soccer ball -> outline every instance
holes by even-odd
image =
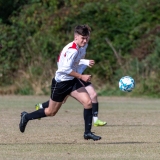
[[[119,81],[119,89],[122,91],[127,92],[131,92],[135,87],[135,82],[133,78],[129,76],[126,76],[122,77]]]

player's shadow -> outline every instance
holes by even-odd
[[[80,142],[81,143],[75,142],[62,142],[64,143],[58,142],[49,142],[45,143],[47,142],[43,142],[31,143],[32,142],[24,143],[0,143],[0,146],[11,145],[11,146],[20,145],[47,145],[45,144],[50,145],[57,145],[55,144],[59,145],[61,144],[64,145],[75,145],[79,144],[77,145],[91,144],[92,142],[97,144],[95,145],[105,145],[103,144],[111,145],[116,144],[114,145],[121,144],[119,145],[124,144],[157,144],[157,143],[159,144],[160,142],[141,142],[135,141],[134,143],[134,141],[118,142],[110,142],[94,141],[90,141],[92,140],[88,141],[89,143],[84,142],[86,143]]]

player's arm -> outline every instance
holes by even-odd
[[[95,64],[95,61],[93,60],[81,59],[77,68],[77,72],[82,74],[87,67],[91,67],[90,68]]]
[[[78,53],[79,52],[75,49],[71,49],[73,48],[69,49],[68,49],[65,55],[65,57],[62,65],[58,66],[61,68],[61,71],[67,74],[76,78],[81,79],[85,81],[86,81],[86,82],[91,80],[91,75],[83,75],[76,72],[72,69],[73,64],[76,57]]]
[[[91,75],[83,75],[73,70],[69,73],[69,75],[79,79],[81,79],[86,82],[91,80]],[[72,55],[72,57],[73,58],[68,58],[68,62],[69,66],[72,66],[73,64],[74,59],[77,55],[78,54],[77,51],[73,50],[68,50],[72,52],[72,54],[71,53],[67,55]]]
[[[95,63],[95,61],[94,60],[82,59],[81,59],[79,63],[79,65],[85,65],[90,67],[91,68]]]
[[[86,82],[90,81],[92,76],[90,75],[83,75],[76,72],[72,70],[72,71],[69,75],[79,79],[81,79]]]

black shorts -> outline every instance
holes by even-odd
[[[79,80],[84,86],[85,87],[86,87],[92,84],[90,83],[92,82],[86,82],[80,79]]]
[[[52,80],[51,91],[51,99],[54,101],[59,102],[63,102],[63,101],[67,95],[69,95],[71,92],[80,88],[83,87],[83,86],[77,78],[74,78],[73,80],[58,82],[53,78]]]

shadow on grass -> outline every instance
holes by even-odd
[[[57,142],[46,142],[48,143],[44,142],[38,142],[40,143],[36,142],[38,143],[0,143],[0,146],[11,145],[11,146],[18,145],[57,145],[55,144],[59,145],[63,144],[61,145],[69,145],[73,144],[71,145],[75,145],[79,144],[77,145],[83,145],[88,143],[84,143],[80,142],[81,143],[73,142],[63,142],[65,143]],[[104,143],[100,141],[97,141],[98,142],[97,145],[102,145],[107,144],[107,145],[111,144],[109,145],[117,144],[115,145],[120,144],[120,145],[123,144],[154,144],[158,143],[159,144],[160,142],[137,142],[139,141],[134,142],[130,141],[126,142],[106,142]],[[92,141],[94,143],[96,143],[96,141]],[[90,144],[89,142],[88,144]]]

